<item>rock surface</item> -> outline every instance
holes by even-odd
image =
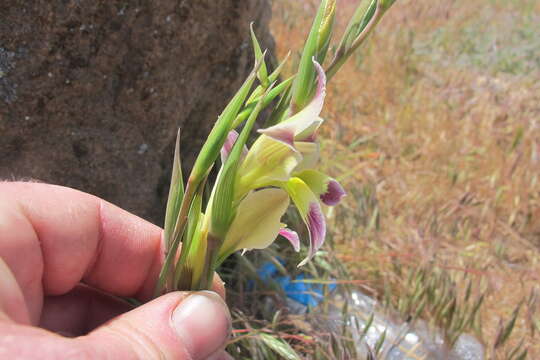
[[[154,222],[161,222],[167,193],[174,140],[178,126],[182,128],[182,152],[185,168],[189,166],[221,110],[240,85],[252,66],[249,38],[249,22],[255,21],[257,32],[265,47],[273,47],[268,28],[270,9],[269,0],[140,0],[134,1],[100,0],[96,1],[74,0],[3,0],[0,4],[0,179],[32,179],[73,187],[99,196]]]

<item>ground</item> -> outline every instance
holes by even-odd
[[[540,342],[533,337],[540,329],[539,294],[540,276],[540,39],[537,26],[540,22],[540,3],[533,0],[432,1],[428,0],[398,0],[356,57],[331,81],[323,116],[326,120],[322,136],[323,167],[340,180],[348,192],[345,204],[336,210],[330,226],[336,256],[344,261],[356,280],[362,280],[364,289],[407,314],[416,312],[452,332],[469,331],[481,337],[490,356],[499,359],[515,358],[528,348],[528,359],[540,358]],[[318,0],[274,0],[272,28],[277,44],[278,57],[282,58],[291,49],[301,49]],[[338,4],[338,30],[344,27],[357,1],[340,0]],[[470,327],[461,325],[483,293],[483,304]],[[440,307],[441,297],[452,309],[453,319]],[[297,64],[299,53],[293,53],[293,65]],[[425,304],[418,310],[420,299],[426,297]]]

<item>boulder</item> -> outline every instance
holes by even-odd
[[[270,5],[268,0],[138,0],[134,1],[104,0],[91,1],[79,0],[3,0],[0,4],[0,179],[30,179],[68,186],[97,195],[144,218],[161,224],[167,195],[175,136],[178,128],[182,128],[182,153],[186,172],[220,112],[248,74],[252,66],[249,32],[249,23],[253,21],[262,44],[270,49],[273,45],[268,28]]]

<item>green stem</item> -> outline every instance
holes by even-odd
[[[209,233],[207,237],[207,244],[204,267],[198,286],[197,285],[198,290],[210,290],[212,286],[213,282],[214,274],[216,267],[215,263],[216,263],[217,258],[220,246],[222,244],[222,240],[216,237]]]
[[[187,183],[185,191],[178,217],[178,220],[174,229],[170,246],[167,250],[165,262],[160,272],[154,293],[155,298],[163,293],[163,289],[167,287],[167,290],[172,290],[173,284],[171,284],[174,277],[174,268],[172,265],[176,257],[180,241],[184,232],[190,206],[197,189],[198,188],[191,177],[190,178]],[[185,250],[189,249],[189,244],[184,244]],[[186,251],[182,251],[183,254]]]

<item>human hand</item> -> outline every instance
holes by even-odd
[[[231,323],[229,312],[223,300],[224,290],[222,282],[216,276],[213,289],[217,292],[169,293],[134,309],[115,296],[131,297],[144,301],[150,299],[163,260],[162,233],[161,229],[97,197],[64,187],[34,183],[0,182],[0,358],[47,359],[70,358],[97,359],[230,359],[223,349],[229,335]]]

